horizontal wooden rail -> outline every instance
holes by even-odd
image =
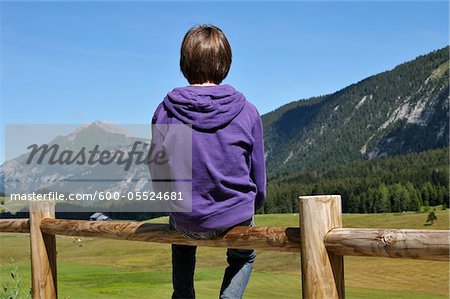
[[[192,240],[184,238],[175,231],[169,229],[169,224],[151,223],[145,223],[130,221],[110,221],[106,222],[75,220],[44,219],[41,224],[41,228],[44,233],[55,235],[81,236],[125,240],[194,245],[217,247],[230,247],[246,249],[260,249],[272,251],[291,252],[300,252],[300,229],[296,227],[236,227],[221,237],[205,240]],[[444,261],[450,261],[450,230],[383,229],[349,228],[336,228],[329,231],[324,238],[325,246],[330,253],[340,256],[363,256],[418,259]],[[29,219],[0,219],[0,232],[29,233]]]
[[[30,228],[29,219],[0,219],[0,232],[22,233],[30,233]]]
[[[46,219],[41,222],[41,230],[48,234],[78,236],[84,236],[126,240],[151,242],[209,246],[216,247],[239,248],[246,249],[259,249],[288,252],[299,252],[300,248],[299,237],[299,228],[273,227],[246,227],[244,226],[236,227],[229,231],[223,236],[206,240],[192,240],[184,237],[174,230],[170,230],[168,224],[148,223],[125,221],[108,221],[104,222],[94,221],[66,220]]]
[[[169,224],[135,222],[131,221],[111,221],[105,222],[77,220],[66,220],[44,219],[41,224],[42,231],[48,234],[92,237],[125,240],[209,246],[214,247],[232,247],[246,249],[252,248],[275,251],[298,252],[300,248],[300,229],[296,227],[236,227],[222,237],[206,240],[190,240],[183,237],[173,230],[169,230]],[[324,238],[326,249],[335,255],[350,256],[364,256],[419,259],[427,260],[448,261],[450,257],[450,230],[383,229],[350,228],[334,228]],[[23,233],[30,233],[29,219],[0,219],[0,232]]]
[[[449,243],[450,243],[450,230],[424,230],[402,229],[376,229],[354,228],[335,228],[328,232],[324,240],[327,250],[335,255],[348,256],[366,256],[398,258],[407,258],[427,260],[449,261],[450,257]]]

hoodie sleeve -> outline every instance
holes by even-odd
[[[263,127],[262,120],[257,111],[255,123],[253,127],[252,133],[254,140],[253,148],[251,156],[251,167],[250,174],[252,181],[256,184],[257,188],[257,192],[255,202],[255,211],[259,209],[262,205],[266,195],[266,176],[265,161],[264,150],[263,131]]]

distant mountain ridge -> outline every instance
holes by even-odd
[[[24,193],[57,191],[61,193],[84,194],[102,192],[116,192],[123,195],[131,192],[152,190],[151,182],[147,165],[135,165],[133,162],[129,169],[125,169],[125,162],[120,163],[116,160],[108,163],[88,163],[88,158],[92,151],[96,149],[95,159],[98,160],[100,156],[100,151],[107,151],[111,156],[116,152],[121,151],[124,155],[124,159],[128,159],[128,154],[134,147],[136,143],[142,144],[150,143],[150,139],[143,138],[135,136],[122,127],[99,121],[83,125],[66,135],[58,135],[46,144],[41,144],[37,146],[48,146],[48,149],[36,150],[36,154],[31,154],[33,149],[7,161],[0,166],[0,193]],[[49,162],[55,159],[59,162]],[[103,160],[110,160],[109,156]],[[38,162],[41,156],[43,161]],[[64,160],[62,164],[58,159]],[[91,204],[86,200],[86,205]],[[138,146],[136,150],[142,150]],[[143,154],[147,154],[143,148]],[[83,153],[83,159],[79,153]],[[51,148],[57,146],[56,150]]]
[[[389,71],[372,76],[332,94],[289,103],[263,116],[267,162],[269,178],[298,171],[309,171],[324,170],[348,162],[392,156],[446,147],[449,143],[449,46],[402,64]]]

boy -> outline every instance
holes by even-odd
[[[181,46],[180,69],[191,86],[173,89],[155,111],[152,124],[189,124],[192,128],[192,212],[171,212],[170,217],[171,226],[187,238],[200,239],[210,238],[222,234],[234,226],[241,225],[252,226],[254,211],[262,206],[266,190],[266,180],[263,141],[262,121],[255,107],[247,101],[242,94],[229,85],[220,85],[229,72],[232,59],[231,48],[226,37],[220,29],[211,25],[202,25],[191,28],[185,35]],[[220,298],[242,298],[244,292],[251,274],[256,253],[254,250],[227,249],[228,268],[226,268],[220,293]],[[194,275],[196,246],[172,245],[172,262],[173,298],[195,298],[193,279]],[[153,139],[153,143],[164,143],[163,139],[157,140]]]

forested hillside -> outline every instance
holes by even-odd
[[[397,66],[393,69],[368,78],[332,94],[293,102],[263,116],[269,182],[268,197],[262,212],[271,213],[294,212],[298,210],[298,195],[331,194],[342,194],[344,212],[397,212],[411,210],[418,211],[423,206],[449,204],[449,46]]]
[[[268,187],[268,197],[261,212],[273,213],[298,212],[298,207],[297,199],[299,195],[330,194],[339,194],[343,197],[343,212],[377,213],[385,212],[418,211],[424,206],[442,205],[449,207],[449,147],[446,148],[405,155],[366,161],[358,161],[342,166],[337,166],[324,172],[310,171],[299,172],[270,181]]]
[[[324,171],[351,162],[405,154],[413,152],[419,152],[448,146],[449,134],[449,48],[447,47],[417,58],[413,61],[402,64],[392,70],[368,78],[332,94],[291,103],[263,116],[268,173],[270,179],[300,171]]]

